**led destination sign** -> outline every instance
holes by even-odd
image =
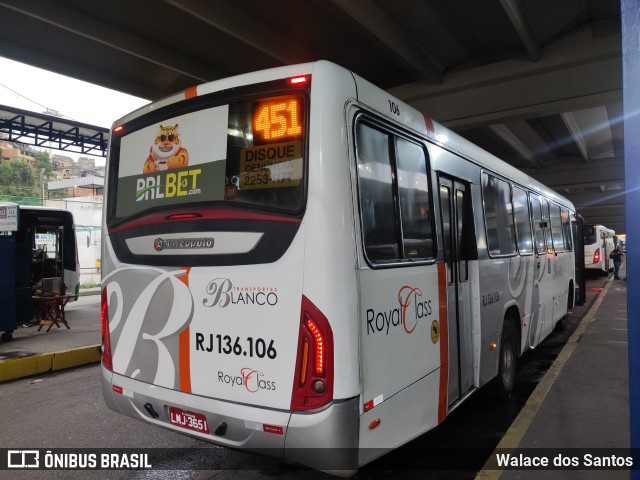
[[[263,141],[280,141],[300,136],[303,132],[301,119],[302,119],[301,103],[298,97],[279,97],[257,103],[254,109],[253,119],[254,137],[254,142]]]

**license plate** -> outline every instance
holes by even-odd
[[[169,407],[169,420],[171,424],[177,426],[202,433],[210,433],[206,418],[204,415],[198,413],[183,411],[182,409],[175,407]]]

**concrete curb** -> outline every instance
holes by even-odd
[[[101,358],[101,345],[90,346],[55,352],[40,354],[14,359],[0,360],[0,382],[6,381],[49,372],[61,370],[87,364],[99,362]]]

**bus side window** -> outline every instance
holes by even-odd
[[[359,185],[360,209],[366,257],[372,262],[399,259],[400,255],[397,233],[398,220],[396,216],[393,194],[393,179],[389,143],[389,135],[374,129],[361,122],[356,127],[356,149]]]
[[[442,214],[443,236],[444,240],[443,242],[444,256],[447,268],[447,283],[450,284],[453,282],[453,275],[452,270],[453,262],[451,248],[451,222],[450,215],[451,193],[449,187],[442,185],[440,188],[440,202],[442,206],[441,210]]]
[[[572,238],[572,232],[569,211],[563,207],[561,210],[562,226],[564,237],[564,243],[566,251],[573,251]]]
[[[491,256],[498,255],[512,255],[516,253],[516,240],[514,228],[513,207],[511,196],[511,187],[509,183],[483,172],[482,177],[482,185],[484,212],[487,240],[487,247]]]
[[[553,204],[550,205],[551,226],[554,250],[557,252],[564,252],[564,243],[562,227],[562,222],[561,211],[560,206]]]
[[[549,204],[548,200],[543,198],[541,203],[542,207],[542,218],[543,228],[545,236],[546,242],[546,253],[553,253],[553,242],[549,211]]]
[[[531,196],[530,199],[534,229],[535,242],[536,252],[538,255],[542,255],[546,253],[546,248],[544,234],[544,229],[542,225],[543,220],[541,210],[541,206],[540,199],[537,197]]]
[[[529,255],[533,253],[532,233],[531,229],[529,205],[527,198],[527,193],[523,189],[513,186],[513,202],[518,249],[521,255]]]
[[[467,240],[467,219],[465,214],[466,212],[466,196],[465,191],[456,189],[456,203],[457,209],[456,213],[457,223],[457,238],[456,242],[458,263],[458,276],[460,282],[466,282],[468,279],[468,262],[465,255],[466,251],[465,247]]]
[[[400,138],[396,138],[397,171],[398,193],[400,205],[400,214],[402,226],[403,248],[405,258],[428,258],[433,257],[432,224],[432,218],[429,197],[429,185],[426,168],[426,158],[423,148],[416,144]]]

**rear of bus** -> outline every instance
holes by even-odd
[[[64,293],[76,295],[71,301],[77,300],[80,287],[80,267],[74,218],[71,211],[63,209],[34,206],[21,206],[19,210],[20,214],[20,234],[18,244],[19,255],[33,257],[32,279],[37,282],[42,278],[55,277],[61,277]]]
[[[352,206],[346,145],[343,133],[344,99],[356,94],[351,76],[325,63],[318,63],[249,74],[200,86],[143,108],[116,123],[112,133],[107,169],[102,263],[103,395],[111,409],[147,422],[228,447],[258,451],[286,460],[325,469],[316,447],[341,448],[351,459],[339,468],[355,468],[358,424],[358,391],[357,323],[352,321],[345,334],[340,322],[356,316]],[[324,135],[337,139],[326,149],[319,149]],[[327,162],[340,162],[342,170],[333,174]],[[327,191],[344,194],[322,198]]]
[[[584,225],[584,260],[585,268],[591,270],[595,270],[603,274],[609,273],[609,255],[613,248],[613,244],[612,235],[608,229],[600,225]]]

